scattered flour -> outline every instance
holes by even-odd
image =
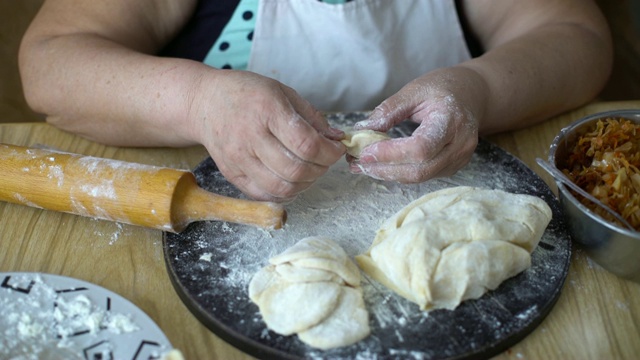
[[[533,305],[532,307],[523,312],[516,315],[517,318],[523,320],[525,320],[533,316],[537,315],[538,311],[537,305]]]
[[[70,295],[58,292],[38,276],[25,279],[25,284],[33,281],[29,293],[21,296],[11,296],[20,289],[0,288],[0,359],[24,360],[39,359],[81,359],[81,354],[77,353],[74,336],[81,334],[92,336],[105,331],[114,334],[130,333],[138,330],[138,326],[133,321],[130,316],[105,310],[97,306],[85,295]]]
[[[180,235],[167,234],[167,241],[170,257],[168,265],[174,268],[180,279],[186,279],[197,287],[189,289],[190,296],[214,317],[242,334],[252,334],[253,340],[280,349],[286,346],[288,353],[300,354],[309,359],[339,358],[360,359],[393,358],[421,359],[439,357],[451,357],[475,351],[487,341],[498,341],[515,332],[521,332],[545,310],[538,295],[556,284],[564,272],[563,267],[556,267],[559,260],[568,259],[566,233],[554,221],[541,239],[547,246],[534,252],[530,269],[520,276],[520,286],[513,286],[513,282],[488,295],[461,308],[452,316],[445,312],[431,313],[416,311],[416,307],[364,275],[362,286],[372,325],[372,336],[348,348],[336,350],[330,354],[302,348],[294,341],[280,339],[267,331],[258,312],[247,312],[247,287],[252,277],[271,258],[307,236],[326,236],[339,243],[350,257],[367,251],[382,222],[412,201],[427,193],[451,186],[476,186],[520,193],[540,194],[540,183],[533,181],[528,173],[521,173],[517,164],[503,161],[504,155],[487,147],[473,155],[469,165],[453,176],[410,185],[379,181],[366,176],[351,174],[344,159],[338,162],[308,190],[287,205],[288,221],[282,230],[267,231],[253,227],[221,222],[204,222],[195,224]],[[205,170],[195,172],[200,184],[209,191],[234,197],[244,197],[217,172],[207,165]],[[198,261],[204,254],[212,254],[210,261]],[[518,306],[523,302],[528,304],[524,309]],[[515,297],[520,301],[507,301]],[[554,194],[544,193],[551,198]]]
[[[204,253],[204,254],[200,256],[199,260],[209,262],[211,262],[212,254],[213,253]]]

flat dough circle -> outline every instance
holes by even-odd
[[[271,329],[282,335],[291,335],[307,329],[325,320],[336,308],[341,290],[340,285],[332,282],[300,282],[292,283],[284,281],[279,281],[266,288],[257,302],[264,320]]]
[[[343,287],[341,296],[336,308],[332,314],[321,323],[302,332],[298,333],[299,338],[304,342],[316,348],[326,350],[331,348],[350,345],[362,339],[368,335],[370,331],[368,323],[368,312],[366,311],[361,290],[348,287]]]

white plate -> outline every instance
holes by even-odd
[[[9,272],[0,274],[0,359],[145,359],[158,358],[173,348],[161,330],[150,317],[132,303],[121,296],[97,285],[73,278],[42,273]]]

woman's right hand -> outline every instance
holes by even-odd
[[[227,70],[214,70],[215,75],[211,78],[203,77],[199,81],[189,115],[194,137],[205,146],[225,178],[253,199],[279,202],[288,201],[307,188],[345,153],[345,147],[339,140],[344,136],[342,131],[331,128],[322,114],[293,90],[279,82],[251,72]]]

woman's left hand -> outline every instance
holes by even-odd
[[[406,119],[420,124],[410,137],[393,139],[372,144],[364,149],[359,159],[349,159],[352,173],[361,173],[378,179],[410,183],[421,182],[433,178],[451,175],[468,163],[478,143],[479,120],[483,113],[484,90],[483,80],[475,71],[462,67],[452,67],[431,72],[409,83],[398,92],[381,103],[371,114],[369,118],[356,124],[354,129],[370,129],[383,132]]]

